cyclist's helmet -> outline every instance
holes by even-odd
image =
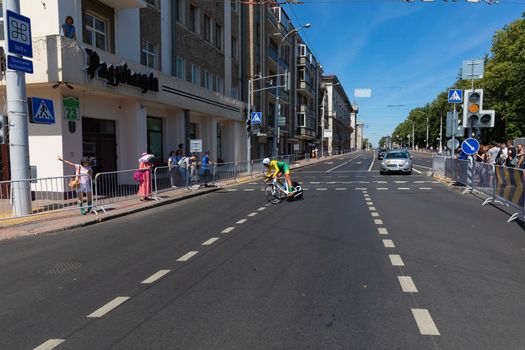
[[[270,158],[264,158],[262,164],[265,166],[269,166],[270,162]]]

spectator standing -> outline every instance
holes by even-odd
[[[210,165],[213,164],[210,160],[209,157],[209,151],[206,151],[203,157],[202,156],[201,168],[203,176],[204,184],[205,187],[207,187],[211,177]]]
[[[500,144],[500,149],[496,158],[496,164],[499,165],[503,166],[506,164],[506,160],[508,152],[505,142]]]
[[[525,169],[525,164],[524,160],[525,156],[525,150],[524,145],[520,143],[520,144],[517,145],[516,154],[517,162],[516,166],[521,169]]]
[[[144,152],[139,160],[139,169],[142,173],[141,181],[140,181],[138,194],[141,201],[145,201],[150,199],[151,191],[151,169],[153,165],[151,161],[155,156]]]
[[[84,215],[92,210],[92,195],[91,178],[92,174],[91,161],[87,157],[83,157],[80,162],[80,164],[76,164],[68,161],[58,156],[58,160],[66,164],[74,167],[76,176],[72,181],[76,181],[69,183],[74,185],[79,203],[80,210],[82,215]],[[86,202],[87,206],[85,210],[83,205],[84,197],[86,197]]]
[[[180,176],[178,169],[178,162],[176,157],[176,153],[175,151],[171,151],[169,155],[168,162],[168,167],[171,187],[176,187],[176,186],[179,182],[177,181]]]
[[[516,149],[513,144],[513,142],[514,141],[511,140],[507,141],[507,156],[506,165],[509,167],[516,167],[517,163],[516,153]]]
[[[500,151],[500,148],[497,143],[493,142],[490,148],[487,152],[488,159],[487,157],[487,163],[491,165],[495,165],[496,163],[496,159]]]
[[[63,36],[64,36],[68,38],[76,40],[76,32],[73,19],[70,15],[65,18],[65,22],[62,24],[62,28]]]

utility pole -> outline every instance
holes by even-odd
[[[325,118],[325,104],[327,92],[326,87],[325,88],[323,91],[322,105],[321,107],[322,111],[321,120],[321,158],[323,158],[324,154],[324,130],[325,126],[324,122]]]
[[[442,134],[443,128],[443,112],[441,109],[440,120],[440,138],[439,151],[441,154],[443,149],[442,145],[442,141],[443,133]]]
[[[247,156],[248,172],[252,173],[251,172],[251,134],[252,136],[251,130],[248,130],[248,124],[249,126],[250,124],[253,129],[253,125],[251,125],[251,101],[252,85],[252,81],[250,78],[248,81],[248,89],[246,118],[247,134]]]
[[[24,216],[32,213],[31,202],[30,176],[29,148],[28,125],[28,119],[25,72],[23,72],[7,69],[6,74],[6,88],[7,112],[9,123],[9,140],[10,160],[11,182],[12,180],[11,193],[14,212],[14,216]],[[20,13],[20,4],[19,0],[8,0],[4,2],[4,19],[7,18],[6,9],[16,13]],[[9,26],[8,21],[4,20],[4,31],[7,41]],[[20,55],[14,55],[20,57]]]

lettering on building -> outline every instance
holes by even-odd
[[[148,74],[132,72],[126,63],[117,65],[101,62],[99,55],[93,50],[85,48],[84,50],[86,54],[86,64],[84,68],[90,81],[96,77],[97,78],[104,80],[105,84],[111,86],[117,86],[121,84],[125,84],[131,86],[141,89],[142,94],[150,91],[159,92],[159,82],[157,77],[154,77],[153,73]]]

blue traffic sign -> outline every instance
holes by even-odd
[[[15,54],[31,58],[33,58],[31,30],[30,19],[12,11],[6,9],[7,22],[7,26],[8,53]]]
[[[262,112],[252,112],[251,115],[251,121],[252,125],[261,124],[262,124]]]
[[[7,58],[7,67],[10,69],[23,72],[32,74],[33,72],[33,63],[32,61],[21,58],[14,56],[8,55]]]
[[[463,90],[459,89],[453,89],[448,91],[448,102],[451,103],[462,103],[463,101]]]
[[[472,155],[476,153],[479,149],[480,145],[479,141],[473,138],[467,138],[462,142],[461,147],[462,151],[466,154],[468,155]]]
[[[32,97],[30,103],[31,111],[30,115],[32,123],[43,124],[54,124],[56,119],[55,116],[53,104],[53,100]]]

